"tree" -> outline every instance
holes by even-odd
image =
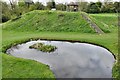
[[[120,11],[120,2],[115,2],[114,4],[115,10],[118,14]]]
[[[110,13],[114,13],[115,12],[115,8],[113,2],[109,2],[105,4],[104,4],[102,8],[101,9],[102,12],[107,13],[105,12]]]
[[[42,3],[38,2],[37,2],[33,5],[35,5],[36,10],[44,10],[44,5]]]
[[[100,11],[100,10],[96,3],[91,2],[87,7],[87,12],[90,13],[99,13]]]
[[[18,6],[21,7],[25,7],[25,2],[21,1],[19,3],[18,1]]]
[[[26,6],[24,1],[20,1],[19,3],[18,1],[18,5],[19,9],[21,12],[23,14],[29,11],[29,8]]]
[[[102,2],[98,1],[100,2],[96,2],[97,7],[98,5],[99,11],[100,13],[101,11],[101,9],[103,5]]]
[[[36,8],[34,4],[33,5],[29,5],[29,11],[37,10],[36,9]]]
[[[47,7],[50,11],[52,8],[56,8],[56,5],[54,0],[50,0],[50,2],[47,2]]]
[[[11,0],[9,0],[11,6],[13,9],[13,4]]]
[[[47,9],[51,10],[52,8],[52,2],[47,2],[47,7],[46,5]]]
[[[102,6],[102,2],[96,2],[96,4],[100,9]]]
[[[29,9],[30,5],[31,5],[35,3],[31,0],[24,0],[25,4]]]
[[[83,7],[83,5],[82,5],[84,1],[85,0],[77,0],[77,1],[79,5],[78,9],[79,8],[78,10],[82,11]]]
[[[56,5],[54,0],[52,0],[52,8],[56,8]]]
[[[80,11],[88,12],[87,11],[88,6],[87,8],[88,5],[88,2],[80,2],[79,7]]]
[[[8,6],[6,2],[1,2],[2,4],[2,22],[5,22],[11,19],[11,15],[10,6],[9,4]]]
[[[56,5],[56,9],[59,10],[65,11],[66,9],[66,5],[61,3],[60,3]]]

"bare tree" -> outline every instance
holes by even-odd
[[[13,8],[13,4],[11,0],[9,0],[12,10]]]
[[[9,0],[11,7],[11,9],[14,9],[16,4],[17,4],[17,1],[19,0]]]

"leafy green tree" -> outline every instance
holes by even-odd
[[[66,9],[66,5],[61,3],[57,4],[56,5],[56,9],[59,10],[65,11]]]
[[[105,3],[101,9],[102,12],[105,13],[114,13],[115,11],[114,3],[112,2],[107,2],[109,3]]]
[[[51,10],[52,8],[56,8],[56,5],[54,0],[49,1],[51,2],[47,2],[47,9]]]
[[[115,2],[114,4],[115,10],[118,14],[120,11],[120,2]]]
[[[11,13],[10,9],[10,5],[6,5],[8,4],[5,2],[1,2],[2,4],[2,22],[5,22],[11,19],[11,14],[10,11]]]
[[[18,2],[19,9],[21,12],[23,14],[29,11],[29,8],[26,6],[24,1],[19,1],[21,2]]]
[[[100,9],[102,6],[102,2],[96,2],[96,4]]]
[[[97,7],[98,5],[99,11],[100,12],[101,12],[102,4],[103,6],[102,2],[96,2]]]
[[[25,2],[21,1],[23,2],[18,2],[18,6],[21,7],[25,7]]]
[[[87,10],[87,12],[90,13],[99,13],[100,11],[99,7],[96,5],[97,4],[92,2],[88,5]]]
[[[36,6],[34,5],[30,5],[29,7],[29,11],[31,11],[36,10]]]
[[[29,9],[30,11],[35,10],[44,10],[44,5],[41,3],[39,2],[37,2],[35,3],[31,5],[30,5]]]
[[[34,4],[37,10],[44,10],[44,5],[41,3],[39,2],[37,2]]]
[[[79,9],[82,11],[87,12],[87,10],[88,2],[80,2],[79,5]]]
[[[52,8],[52,2],[47,2],[47,7],[46,5],[47,9],[51,10]]]

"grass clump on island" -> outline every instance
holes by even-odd
[[[53,52],[57,49],[57,48],[58,47],[50,45],[46,45],[43,43],[38,43],[31,45],[29,48],[33,49],[32,48],[39,50],[43,52],[50,52],[48,53]]]

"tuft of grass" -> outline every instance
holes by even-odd
[[[49,53],[54,51],[58,48],[56,46],[48,45],[46,45],[42,43],[38,43],[34,44],[28,47],[32,49],[33,48],[39,50],[43,52],[49,52]]]
[[[37,49],[42,47],[44,44],[42,43],[38,43],[34,44],[30,46],[29,47],[29,48],[33,48]]]

